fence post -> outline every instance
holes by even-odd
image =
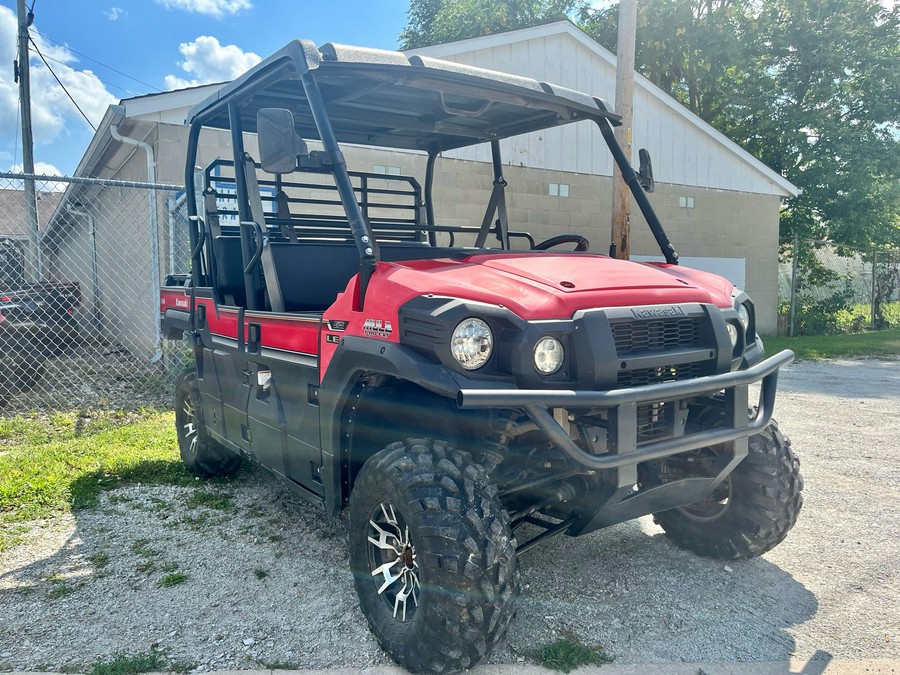
[[[797,285],[798,263],[799,236],[796,232],[794,236],[792,255],[791,293],[790,298],[789,327],[789,336],[794,337],[796,303]]]

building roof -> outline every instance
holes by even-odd
[[[29,235],[25,207],[25,192],[21,189],[0,189],[0,212],[3,216],[0,220],[0,237],[5,237],[27,239]],[[39,228],[42,233],[46,231],[48,224],[62,197],[62,192],[55,191],[50,192],[37,189],[36,194]]]
[[[521,43],[529,43],[556,36],[566,36],[585,49],[614,72],[616,67],[616,56],[609,51],[568,20],[561,20],[536,26],[409,50],[410,54],[426,55],[436,58],[451,58],[500,47],[505,48]],[[674,116],[694,128],[727,154],[743,163],[775,185],[783,196],[799,194],[800,189],[704,121],[642,75],[636,71],[634,75],[635,93],[635,111],[638,112],[638,92],[642,92],[667,110]],[[602,95],[601,91],[592,91],[593,95]],[[562,69],[564,73],[569,67],[567,63]],[[510,63],[511,68],[517,64]],[[612,107],[616,109],[614,100]]]

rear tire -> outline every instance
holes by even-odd
[[[412,439],[390,445],[366,461],[352,490],[350,505],[350,560],[362,611],[381,646],[397,662],[411,672],[444,672],[468,669],[484,659],[506,635],[518,592],[516,545],[509,528],[509,519],[484,468],[474,462],[469,454],[455,450],[443,441]]]
[[[654,514],[654,519],[665,531],[667,537],[679,547],[704,556],[721,559],[753,558],[769,551],[781,542],[796,522],[802,503],[803,479],[799,472],[799,461],[792,451],[788,440],[779,430],[774,420],[763,431],[749,438],[749,453],[709,500]]]
[[[229,475],[237,471],[241,464],[240,456],[230,451],[209,437],[205,427],[199,388],[195,370],[190,368],[182,372],[177,381],[176,387],[175,408],[176,426],[180,455],[189,473],[202,478]]]

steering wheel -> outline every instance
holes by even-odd
[[[581,235],[570,233],[555,236],[547,239],[535,245],[532,250],[546,250],[562,244],[571,243],[577,244],[573,251],[582,252],[588,251],[590,244],[588,239]]]

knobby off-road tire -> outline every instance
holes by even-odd
[[[678,546],[704,556],[722,559],[752,558],[769,551],[781,542],[795,523],[802,505],[803,479],[799,472],[799,461],[792,451],[789,440],[779,432],[777,423],[773,420],[764,430],[749,438],[749,453],[710,500],[654,514],[654,520],[665,530],[666,536]]]
[[[178,443],[181,457],[189,473],[203,478],[233,474],[240,466],[242,458],[228,450],[209,437],[205,428],[199,389],[195,370],[191,368],[184,370],[177,380],[175,402],[175,412]]]
[[[484,468],[474,463],[470,455],[437,440],[410,439],[390,445],[366,461],[353,488],[350,504],[350,559],[361,608],[382,648],[397,662],[412,672],[451,672],[471,667],[487,656],[506,635],[518,593],[516,545],[509,528],[509,519]]]

